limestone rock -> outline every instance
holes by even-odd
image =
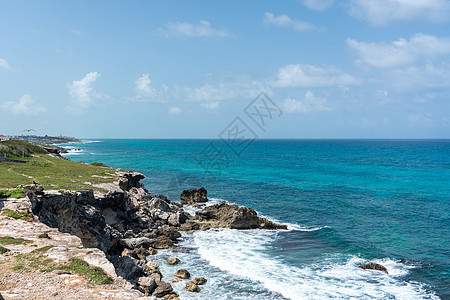
[[[138,280],[138,284],[144,291],[147,295],[152,293],[156,288],[157,286],[155,279],[148,277],[140,277]]]
[[[190,205],[199,203],[203,203],[208,201],[207,195],[207,191],[205,188],[201,187],[202,188],[185,190],[180,195],[181,204],[186,204]]]
[[[166,282],[160,281],[158,284],[157,288],[153,291],[152,295],[156,297],[162,297],[168,294],[173,291],[171,284]]]
[[[203,228],[207,229],[208,226],[215,227],[224,227],[236,229],[287,229],[287,225],[278,225],[264,218],[258,217],[256,211],[250,208],[244,207],[240,207],[236,205],[232,205],[222,202],[222,203],[210,206],[196,212],[195,219],[201,223]]]
[[[182,279],[188,279],[190,277],[190,273],[185,269],[181,269],[177,271],[174,275],[175,276]]]

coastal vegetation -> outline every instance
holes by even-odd
[[[49,155],[43,148],[23,141],[10,141],[0,143],[0,156],[5,156],[10,159],[17,159],[26,161],[26,163],[15,161],[0,161],[0,189],[9,189],[0,191],[0,198],[6,198],[23,197],[23,190],[10,188],[31,184],[35,181],[42,185],[47,190],[83,190],[90,189],[103,190],[92,186],[97,184],[114,182],[115,170],[103,164],[86,164],[72,161]]]

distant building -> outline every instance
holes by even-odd
[[[6,141],[10,140],[10,138],[6,136],[2,135],[0,135],[0,142]]]

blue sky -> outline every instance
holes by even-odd
[[[66,135],[87,138],[216,138],[237,116],[261,138],[450,138],[450,0],[297,0],[275,1],[25,1],[0,1],[0,134],[19,134],[25,129],[33,128],[37,134]],[[243,111],[263,91],[283,113],[268,119],[263,131]]]

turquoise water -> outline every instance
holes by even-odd
[[[203,276],[211,279],[198,295],[182,294],[186,299],[213,297],[219,299],[321,299],[326,298],[365,299],[450,299],[450,180],[450,141],[316,140],[261,140],[253,142],[245,151],[238,155],[220,141],[200,140],[102,140],[94,142],[66,146],[70,148],[81,148],[82,152],[72,152],[67,156],[74,160],[89,162],[100,161],[115,168],[130,169],[144,173],[147,177],[143,183],[152,194],[161,193],[176,201],[184,188],[204,186],[213,202],[224,200],[253,208],[266,217],[289,225],[290,231],[242,231],[223,230],[184,235],[181,249],[162,251],[156,259],[164,260],[167,256],[175,254],[184,259],[186,266],[201,270]],[[389,275],[361,270],[355,266],[368,261],[380,262],[388,268]],[[163,266],[171,273],[170,266]]]

